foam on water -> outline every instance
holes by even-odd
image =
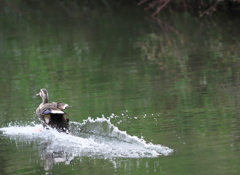
[[[74,122],[70,122],[70,129],[73,131],[74,135],[60,133],[53,129],[47,130],[43,129],[41,125],[37,124],[33,124],[32,126],[11,126],[5,127],[0,129],[4,135],[9,137],[19,142],[29,141],[38,142],[42,145],[44,145],[45,152],[49,152],[49,150],[53,150],[56,152],[61,151],[68,155],[68,157],[83,156],[98,158],[128,157],[134,158],[149,157],[156,157],[162,155],[166,156],[172,153],[173,150],[165,146],[148,143],[143,139],[133,136],[128,135],[125,131],[121,131],[115,126],[111,124],[110,119],[102,118],[93,119],[89,118],[82,123]]]

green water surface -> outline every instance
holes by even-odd
[[[65,102],[73,107],[68,111],[71,121],[82,122],[89,117],[96,118],[109,117],[112,113],[120,117],[110,120],[115,126],[133,136],[142,137],[147,141],[156,144],[162,144],[174,149],[174,153],[167,156],[160,156],[156,158],[121,158],[101,159],[93,157],[75,157],[71,164],[59,163],[54,164],[50,170],[45,171],[39,152],[39,145],[32,142],[19,142],[13,139],[0,135],[0,174],[7,175],[14,174],[101,174],[110,175],[169,174],[196,175],[209,174],[214,175],[239,174],[240,155],[239,150],[240,142],[240,113],[239,109],[240,97],[239,88],[240,78],[239,63],[240,55],[239,20],[230,16],[221,14],[216,14],[213,19],[200,19],[187,14],[164,14],[164,20],[169,21],[168,25],[162,25],[151,19],[146,19],[143,13],[138,9],[126,9],[113,12],[101,12],[88,14],[78,13],[74,16],[68,16],[57,13],[49,14],[41,12],[21,13],[6,12],[0,16],[0,32],[0,127],[7,127],[10,123],[25,126],[32,122],[40,123],[34,112],[41,101],[35,94],[39,92],[39,88],[48,88],[51,100]]]

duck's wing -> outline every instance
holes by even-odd
[[[56,114],[63,114],[61,115],[65,114],[65,112],[59,109],[54,107],[49,107],[47,106],[41,110],[41,115],[45,115]]]
[[[68,105],[68,104],[60,102],[53,102],[51,103],[53,107],[57,108],[63,111],[63,110],[67,110],[65,109],[72,107]]]
[[[53,115],[55,118],[55,119],[60,118],[58,119],[64,118],[64,115],[67,114],[63,111],[55,107],[50,103],[47,103],[45,104],[40,107],[39,106],[38,115],[43,122],[44,120],[46,124],[50,124],[49,123],[52,119]]]
[[[37,108],[36,113],[38,116],[41,115],[57,114],[65,114],[64,111],[60,110],[62,109],[57,108],[55,104],[51,103],[46,103],[42,105],[41,105]]]

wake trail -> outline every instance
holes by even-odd
[[[152,157],[165,156],[170,155],[174,150],[163,145],[157,144],[147,143],[144,139],[129,135],[126,131],[122,131],[112,124],[110,120],[103,117],[95,119],[89,118],[82,123],[74,122],[70,122],[70,129],[74,135],[67,134],[59,132],[53,129],[46,130],[39,124],[34,124],[26,126],[9,125],[8,127],[0,128],[2,134],[13,139],[17,142],[37,142],[41,144],[44,143],[45,147],[44,149],[50,149],[56,151],[61,151],[68,155],[73,157],[80,156],[84,156],[98,158],[111,158],[115,157],[134,158]]]

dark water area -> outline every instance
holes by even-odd
[[[240,74],[239,68],[240,58],[239,18],[235,15],[217,12],[212,17],[198,18],[186,13],[162,13],[161,22],[147,17],[140,9],[125,8],[123,11],[91,13],[77,13],[72,16],[62,15],[56,11],[54,15],[37,11],[20,14],[7,11],[0,16],[0,91],[0,164],[0,174],[135,174],[239,174],[240,118],[239,104],[240,100],[239,88]],[[40,88],[48,89],[51,101],[62,101],[73,107],[67,110],[71,121],[70,127],[75,136],[58,133],[54,130],[38,132],[41,126],[35,112],[42,99],[36,96]]]

